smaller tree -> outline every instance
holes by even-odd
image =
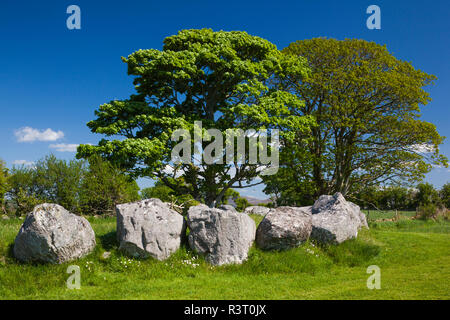
[[[381,209],[381,192],[379,188],[375,186],[367,186],[369,187],[362,188],[352,192],[353,197],[351,200],[361,207],[368,209]]]
[[[386,188],[382,190],[381,194],[380,201],[382,205],[385,209],[392,210],[406,209],[410,206],[410,201],[408,189],[403,187],[397,186],[392,186]]]
[[[79,196],[78,194],[82,179],[86,170],[84,161],[79,161],[73,160],[68,162],[64,160],[57,159],[54,155],[49,155],[40,160],[32,167],[21,166],[19,167],[13,167],[9,181],[8,197],[11,201],[16,210],[16,215],[20,215],[25,214],[31,211],[35,205],[46,202],[57,203],[72,212],[79,213]]]
[[[82,212],[89,215],[100,214],[112,214],[117,204],[135,201],[139,200],[139,188],[136,182],[126,175],[119,169],[98,156],[94,156],[89,159],[89,168],[82,182],[80,193],[80,204]]]
[[[418,191],[416,194],[416,205],[419,206],[426,206],[432,204],[437,205],[441,204],[440,197],[439,199],[439,194],[432,184],[428,183],[422,183],[417,186]]]
[[[38,187],[35,182],[36,181],[34,168],[23,166],[13,167],[8,178],[8,188],[6,195],[12,205],[12,209],[16,216],[20,216],[29,212],[32,211],[35,205],[46,202],[46,199],[37,199],[37,191]]]
[[[242,212],[240,211],[244,211],[250,204],[247,199],[242,197],[238,197],[235,201],[236,205],[236,210]]]
[[[7,192],[9,188],[8,179],[8,171],[5,165],[4,161],[0,160],[0,210],[4,212],[6,215],[5,198],[6,192]]]
[[[263,178],[266,186],[264,189],[265,193],[274,197],[277,206],[305,206],[312,205],[317,198],[316,195],[316,189],[314,183],[309,179],[297,174],[299,172],[294,170],[289,166],[284,166],[279,168],[277,175],[268,176]]]
[[[58,159],[53,155],[48,155],[36,163],[33,170],[33,180],[35,196],[39,199],[59,204],[71,212],[80,213],[79,202],[79,192],[83,178],[87,171],[86,165],[85,161],[81,161],[73,160],[69,161]]]
[[[442,202],[448,210],[449,208],[450,210],[450,183],[446,183],[442,188],[440,191],[440,195]]]
[[[141,198],[144,199],[156,198],[159,199],[164,202],[170,202],[174,200],[174,191],[159,181],[157,181],[153,187],[151,187],[145,188],[141,190]]]

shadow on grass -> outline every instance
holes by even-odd
[[[14,254],[14,242],[9,245],[8,244],[6,255],[6,261],[8,264],[25,265],[37,266],[46,265],[46,263],[35,261],[24,262],[17,259],[16,258]]]
[[[116,231],[112,231],[100,236],[99,237],[100,241],[104,250],[109,251],[114,248],[118,248],[117,235]]]
[[[14,242],[9,245],[8,244],[6,255],[7,258],[13,260],[11,261],[15,261],[18,262],[15,257],[14,254],[13,250],[14,246]]]
[[[372,244],[367,243],[362,241],[358,239],[351,239],[353,240],[348,240],[338,245],[328,245],[322,247],[323,252],[327,254],[331,258],[333,262],[337,264],[346,265],[351,267],[363,265],[367,264],[370,260],[378,256],[381,250],[379,246]]]

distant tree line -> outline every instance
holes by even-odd
[[[351,190],[346,196],[349,200],[357,204],[362,208],[377,210],[404,210],[411,211],[416,210],[421,207],[433,205],[437,208],[450,208],[450,183],[447,183],[439,190],[429,183],[420,183],[413,188],[409,187],[395,186],[370,186],[356,190]],[[275,204],[278,206],[301,206],[312,205],[316,199],[312,184],[305,183],[299,188],[284,188],[273,193],[275,196]],[[276,185],[268,184],[265,190],[275,190]]]
[[[382,187],[377,187],[373,186],[362,190],[350,196],[354,202],[364,208],[370,209],[391,210],[416,210],[422,206],[433,205],[440,207],[450,207],[450,183],[445,184],[440,190],[435,189],[433,185],[429,183],[420,183],[414,188],[409,188],[397,186]]]
[[[30,166],[20,165],[8,170],[4,162],[0,160],[0,211],[5,214],[20,216],[31,212],[35,205],[47,202],[59,204],[74,213],[88,215],[112,215],[116,204],[136,201],[142,199],[157,198],[165,202],[173,204],[176,208],[186,212],[190,206],[200,204],[189,194],[181,194],[166,186],[160,181],[156,181],[154,186],[140,190],[135,180],[109,162],[98,156],[93,156],[85,160],[67,160],[58,159],[53,155],[48,155]],[[236,204],[236,208],[241,211],[250,205],[246,199],[240,196],[238,192],[232,189],[228,189],[220,204],[227,204],[231,199]]]
[[[46,202],[57,203],[73,213],[89,215],[112,214],[116,204],[139,200],[139,188],[136,182],[110,163],[96,156],[91,157],[87,160],[75,160],[67,161],[58,159],[53,155],[48,155],[31,166],[14,166],[10,171],[5,167],[4,162],[0,161],[0,198],[2,211],[7,214],[19,216],[31,212],[35,205]]]

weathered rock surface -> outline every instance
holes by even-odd
[[[237,211],[236,208],[230,205],[222,205],[218,207],[220,208],[218,209],[224,210]]]
[[[251,207],[247,207],[244,211],[244,213],[248,214],[252,214],[256,215],[265,216],[270,210],[271,209],[266,207],[260,206],[249,206]]]
[[[359,230],[363,227],[368,227],[366,218],[364,214],[356,204],[345,200],[341,193],[337,193],[333,196],[329,195],[322,195],[314,204],[311,208],[313,214],[312,219],[313,229],[310,238],[322,243],[339,243],[352,238],[356,238]]]
[[[185,236],[185,229],[186,225],[183,216],[178,213],[174,210],[170,209],[168,205],[158,199],[147,199],[140,201],[131,203],[121,204],[116,206],[117,223],[117,235],[119,243],[119,249],[130,256],[138,258],[145,258],[152,257],[159,260],[167,259],[171,254],[178,250]]]
[[[204,205],[190,207],[187,217],[187,223],[190,230],[188,241],[191,248],[197,252],[204,255],[206,260],[214,265],[220,265],[236,263],[241,263],[247,259],[249,250],[255,238],[255,223],[249,216],[232,210],[223,210],[215,208],[210,208]]]
[[[284,250],[298,246],[309,238],[312,230],[312,217],[310,207],[304,207],[300,208],[296,207],[277,207],[279,208],[270,209],[270,211],[260,223],[256,232],[256,243],[259,248],[267,250]]]
[[[94,232],[88,221],[84,218],[71,213],[58,204],[42,204],[35,207],[32,213],[28,214],[16,237],[13,252],[15,257],[22,262],[61,263],[73,260],[84,256],[92,251],[96,244]]]

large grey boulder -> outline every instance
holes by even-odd
[[[356,238],[359,230],[363,227],[369,228],[364,214],[356,204],[345,200],[341,193],[338,192],[334,195],[322,195],[314,204],[311,209],[313,214],[312,219],[313,229],[310,238],[322,243],[339,243],[352,238]]]
[[[190,232],[188,238],[189,246],[195,251],[201,254],[205,255],[205,259],[213,265],[220,265],[236,263],[238,264],[247,259],[249,250],[255,238],[255,222],[247,215],[231,210],[223,210],[215,208],[210,208],[204,205],[190,207],[187,216],[187,222]]]
[[[312,217],[310,207],[277,207],[279,208],[270,209],[270,211],[260,223],[256,232],[256,243],[259,248],[266,250],[284,250],[298,246],[309,238],[312,230]]]
[[[58,263],[62,263],[83,257],[92,251],[96,244],[94,232],[88,221],[84,218],[71,213],[61,206],[56,204],[46,204],[37,205],[32,212],[28,214],[15,240],[13,251],[15,257],[19,260],[23,262]]]
[[[173,253],[178,250],[185,236],[185,221],[182,215],[172,209],[165,203],[158,199],[148,199],[131,203],[121,204],[116,206],[117,223],[117,235],[119,243],[119,250],[132,257],[139,258],[147,258],[152,257],[159,260],[165,260]]]
[[[248,214],[252,214],[256,215],[265,216],[270,210],[271,209],[266,207],[260,206],[251,206],[246,208],[245,207],[244,213]]]

